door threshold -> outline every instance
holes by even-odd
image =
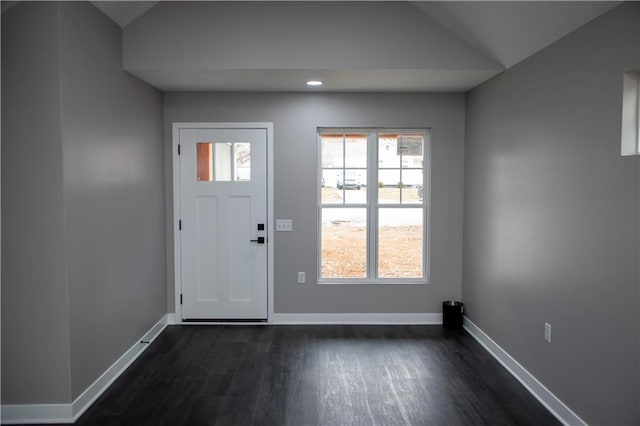
[[[244,323],[265,323],[269,320],[265,319],[182,319],[182,323]]]

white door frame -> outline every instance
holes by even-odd
[[[181,217],[180,190],[180,169],[178,149],[180,129],[205,129],[209,128],[226,129],[265,129],[267,133],[267,316],[267,322],[272,322],[274,310],[273,295],[273,265],[274,225],[273,214],[274,210],[273,197],[273,122],[174,122],[172,126],[172,155],[173,177],[173,208],[174,264],[175,324],[182,324],[182,307],[180,300],[182,284],[181,257],[181,243],[179,225],[179,221]],[[184,324],[194,325],[193,321]]]

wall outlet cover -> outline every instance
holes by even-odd
[[[274,230],[281,232],[288,232],[292,231],[292,220],[290,219],[276,219],[276,229]]]

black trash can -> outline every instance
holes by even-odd
[[[443,327],[447,329],[461,329],[463,325],[463,320],[464,306],[462,302],[451,300],[453,301],[443,301]]]

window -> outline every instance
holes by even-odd
[[[623,156],[628,155],[636,155],[640,154],[640,72],[630,72],[624,73],[623,82],[622,130],[622,146],[621,153]]]
[[[319,232],[320,238],[319,283],[426,283],[428,279],[428,246],[429,154],[429,129],[414,130],[348,129],[325,129],[318,130],[319,150]]]
[[[210,182],[214,180],[218,182],[229,181],[250,181],[250,143],[202,142],[198,142],[196,150],[197,176],[198,181]]]

